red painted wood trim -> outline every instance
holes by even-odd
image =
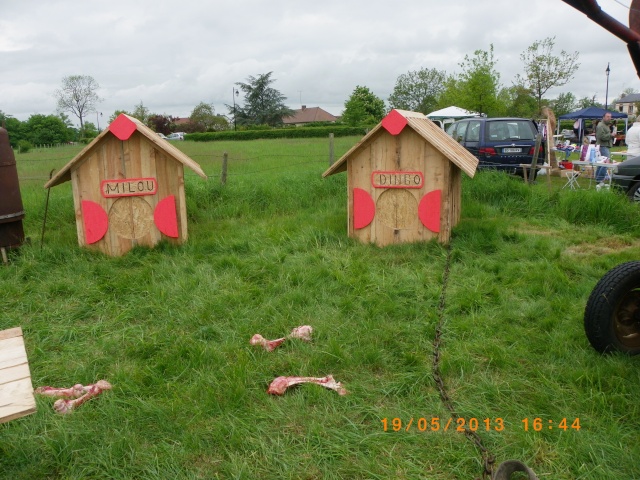
[[[402,115],[394,109],[384,118],[382,120],[382,126],[392,135],[398,135],[404,128],[408,123],[407,119]]]
[[[371,183],[374,188],[422,188],[424,181],[424,176],[422,172],[416,171],[373,171],[371,177]],[[420,177],[418,183],[415,182],[416,177]],[[388,179],[384,177],[389,177]]]
[[[360,229],[366,227],[371,223],[375,215],[375,204],[372,198],[367,191],[359,188],[353,188],[353,213],[354,229]]]
[[[442,190],[434,190],[424,195],[421,200],[418,207],[418,212],[419,218],[423,225],[429,230],[436,233],[440,233],[441,200]]]
[[[102,196],[105,198],[136,196],[154,195],[157,191],[157,182],[155,178],[151,177],[147,177],[143,178],[138,178],[111,180],[103,180],[100,187]]]
[[[83,227],[87,244],[92,244],[97,242],[104,237],[108,229],[108,216],[102,206],[97,203],[91,201],[83,200],[81,204]]]
[[[165,235],[174,238],[179,238],[175,196],[171,195],[161,200],[157,205],[154,211],[154,222],[159,231]]]
[[[132,134],[137,130],[137,125],[124,114],[120,114],[109,126],[109,130],[119,139],[123,141],[129,139]]]

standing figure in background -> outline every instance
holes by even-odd
[[[611,112],[606,112],[603,117],[602,121],[597,124],[596,131],[596,143],[599,147],[600,155],[605,157],[610,158],[610,149],[612,145],[612,135],[609,126],[611,123]]]
[[[640,117],[638,117],[633,124],[628,130],[626,134],[625,141],[628,147],[628,158],[632,158],[640,155]]]
[[[580,136],[581,124],[581,119],[578,119],[574,122],[573,127],[573,131],[576,138],[576,142],[577,142]]]

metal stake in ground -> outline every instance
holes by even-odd
[[[48,209],[50,190],[50,186],[47,190],[47,194],[46,199],[44,216],[43,221],[43,225],[41,235],[41,248],[42,250],[44,237]],[[49,180],[51,179],[55,170],[56,169],[52,169],[49,176]]]

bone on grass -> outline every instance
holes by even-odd
[[[36,394],[53,397],[64,397],[59,399],[54,403],[53,407],[56,412],[64,414],[72,411],[90,399],[98,395],[104,391],[112,388],[111,384],[104,380],[100,380],[94,384],[86,385],[77,384],[70,388],[40,387],[35,390]]]
[[[308,325],[305,325],[294,328],[288,336],[272,340],[267,340],[261,334],[256,334],[251,338],[250,343],[252,345],[257,345],[261,346],[268,351],[272,351],[283,343],[288,338],[294,338],[306,341],[311,341],[311,335],[313,331],[312,327]]]
[[[347,391],[340,382],[335,381],[332,375],[328,375],[325,377],[318,378],[312,377],[281,376],[274,379],[269,386],[267,393],[274,395],[283,395],[288,387],[303,383],[313,383],[321,386],[325,388],[333,390],[339,393],[339,395],[347,395]]]

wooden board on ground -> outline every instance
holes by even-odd
[[[36,411],[36,406],[23,336],[21,327],[0,331],[0,424],[32,413]]]

